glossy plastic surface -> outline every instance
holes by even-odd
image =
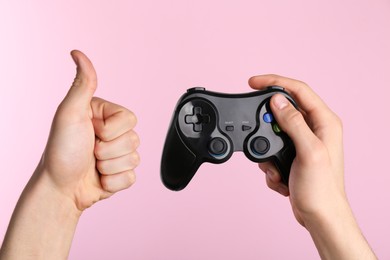
[[[270,98],[277,93],[283,94],[296,106],[294,101],[282,87],[272,86],[265,90],[240,94],[228,94],[211,92],[201,88],[191,88],[179,99],[170,125],[164,147],[161,165],[161,175],[162,181],[167,188],[178,191],[186,187],[191,180],[202,163],[207,162],[218,164],[225,162],[232,156],[233,152],[239,151],[244,152],[247,158],[254,162],[272,161],[281,173],[282,181],[288,185],[289,174],[292,162],[295,157],[295,148],[290,138],[283,131],[274,131],[279,129],[277,123],[273,118],[269,105]]]

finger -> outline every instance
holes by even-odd
[[[316,93],[305,83],[301,81],[277,75],[269,74],[271,75],[263,75],[251,77],[249,80],[249,84],[252,88],[257,89],[263,89],[269,86],[277,85],[285,88],[298,103],[301,108],[308,114],[321,112],[326,111],[328,113],[329,109],[326,105]]]
[[[276,120],[282,129],[292,140],[296,148],[297,156],[305,156],[306,151],[313,151],[319,141],[306,123],[302,115],[287,99],[284,95],[279,94],[275,94],[271,99],[270,105]]]
[[[321,99],[308,85],[301,81],[276,75],[264,75],[251,77],[249,80],[249,85],[255,89],[263,89],[268,86],[275,85],[281,86],[285,88],[295,100],[298,104],[298,105],[305,115],[306,120],[313,132],[322,140],[327,143],[334,143],[339,142],[342,137],[342,127],[341,122],[339,119],[328,107]]]
[[[289,194],[290,194],[288,189],[285,185],[280,182],[274,182],[272,178],[272,174],[277,174],[275,173],[270,172],[266,174],[266,182],[268,187],[273,190],[279,193],[284,196],[289,196]]]
[[[100,177],[102,188],[106,191],[112,193],[118,192],[118,191],[129,188],[131,186],[135,183],[136,179],[136,175],[135,175],[134,171],[130,170],[132,171],[127,171],[113,175],[103,175]]]
[[[92,63],[86,55],[81,52],[77,50],[72,50],[71,55],[77,67],[76,71],[76,76],[72,85],[68,92],[67,96],[65,97],[64,102],[67,106],[71,106],[75,108],[80,108],[89,109],[91,100],[97,87],[97,77],[96,72]]]
[[[265,173],[267,186],[271,189],[279,193],[284,196],[289,196],[289,191],[288,187],[281,182],[281,178],[276,168],[272,163],[268,162],[264,163],[259,163],[259,168]]]
[[[139,165],[140,159],[139,154],[136,152],[132,152],[132,153],[116,158],[108,160],[97,160],[96,163],[96,167],[101,174],[104,175],[111,175],[120,173],[126,171],[133,170]]]
[[[265,173],[267,185],[268,187],[281,194],[284,196],[288,196],[289,195],[289,191],[288,187],[281,182],[281,178],[280,174],[275,166],[272,162],[264,162],[258,164],[259,168]]]
[[[277,174],[272,175],[272,180],[275,182],[281,182],[281,178],[279,173],[277,169],[272,162],[269,161],[267,162],[258,163],[259,168],[266,174],[270,172],[275,173]]]
[[[106,141],[111,141],[129,131],[135,127],[137,120],[135,114],[123,107],[113,103],[104,100],[99,98],[93,97],[91,104],[93,115],[93,122],[95,133],[101,140]]]
[[[106,160],[116,158],[130,153],[134,151],[139,147],[140,141],[138,136],[132,129],[124,134],[115,139],[111,141],[105,142],[99,139],[96,140],[95,149],[95,155],[98,160]]]

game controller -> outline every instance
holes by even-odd
[[[203,88],[199,87],[189,89],[179,100],[175,109],[168,131],[162,155],[161,170],[161,178],[164,185],[169,189],[177,191],[184,189],[191,180],[202,163],[206,162],[218,164],[227,161],[235,151],[243,151],[247,158],[254,162],[272,161],[280,172],[282,182],[288,186],[290,168],[295,156],[295,148],[292,141],[281,129],[275,120],[271,111],[269,103],[270,99],[274,94],[279,93],[285,96],[296,107],[296,103],[282,87],[276,86],[270,86],[265,90],[241,94],[229,94],[207,91]]]

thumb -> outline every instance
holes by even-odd
[[[302,114],[288,101],[286,97],[280,94],[275,94],[271,99],[270,105],[276,120],[281,128],[292,140],[295,146],[297,153],[311,151],[318,141],[318,138],[314,134],[307,124]]]
[[[76,76],[72,85],[68,92],[68,93],[64,100],[64,103],[73,107],[84,108],[90,107],[90,103],[95,91],[97,87],[97,77],[96,72],[92,63],[86,55],[80,51],[76,50],[71,51],[71,55],[77,67],[77,71]]]

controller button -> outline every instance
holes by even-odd
[[[282,131],[280,127],[277,123],[274,123],[272,126],[273,130],[275,133],[279,133],[282,132]]]
[[[269,90],[280,90],[284,91],[285,89],[283,87],[277,86],[270,86],[266,88]]]
[[[272,114],[270,113],[265,113],[263,116],[263,118],[264,122],[269,123],[271,123],[274,119]]]
[[[267,153],[268,152],[270,148],[270,144],[267,138],[260,136],[261,137],[257,137],[252,140],[251,145],[252,152],[259,155],[263,155]]]
[[[193,126],[193,130],[196,132],[200,132],[204,129],[203,128],[201,124],[194,124]]]
[[[242,131],[247,131],[252,129],[252,127],[247,125],[242,125]]]
[[[202,108],[200,107],[194,107],[193,112],[193,114],[185,116],[185,123],[189,124],[193,124],[193,130],[196,132],[201,132],[203,127],[202,128],[203,124],[205,124],[210,122],[210,116],[207,114],[202,114]]]
[[[205,88],[201,87],[196,87],[188,89],[187,88],[187,93],[190,92],[201,91],[205,91]]]
[[[214,138],[210,141],[208,146],[209,152],[213,155],[219,156],[225,154],[227,150],[227,144],[225,140],[219,137],[215,137],[217,138]]]
[[[225,131],[234,131],[234,126],[233,125],[229,125],[228,126],[227,125],[225,129],[227,130]]]
[[[185,122],[186,124],[190,124],[194,123],[193,120],[193,115],[186,115],[185,118]]]

